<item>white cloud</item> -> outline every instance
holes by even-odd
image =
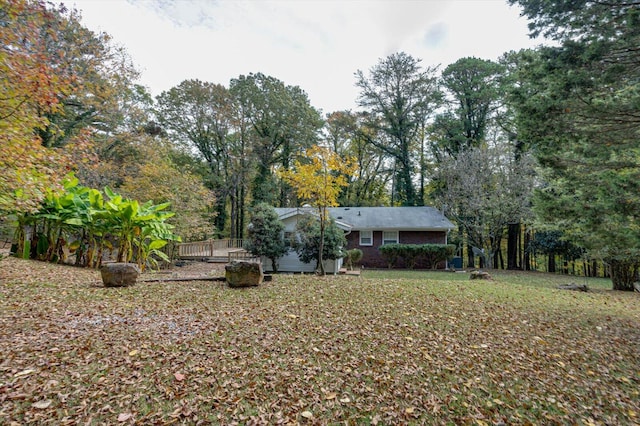
[[[230,80],[244,74],[259,72],[276,77],[289,85],[298,85],[309,94],[311,104],[328,112],[336,110],[354,108],[357,95],[354,74],[358,69],[368,70],[382,58],[401,49],[421,60],[424,66],[447,65],[462,57],[475,56],[495,60],[504,52],[534,45],[527,37],[526,22],[518,17],[518,10],[499,0],[419,1],[415,0],[343,1],[310,0],[282,1],[130,0],[76,0],[72,4],[82,11],[84,23],[91,29],[110,33],[116,42],[125,46],[142,73],[141,81],[155,95],[178,84],[183,80],[193,78],[228,85]]]

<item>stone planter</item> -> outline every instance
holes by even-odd
[[[225,266],[225,277],[228,285],[233,288],[257,286],[263,282],[264,276],[262,269],[262,264],[258,262],[234,261]]]
[[[126,287],[134,285],[140,273],[140,271],[137,265],[132,263],[112,263],[102,266],[101,271],[102,280],[105,287]]]

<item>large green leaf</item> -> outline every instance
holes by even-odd
[[[165,240],[155,240],[150,243],[149,242],[148,249],[150,250],[154,250],[159,249],[165,246],[168,242]]]

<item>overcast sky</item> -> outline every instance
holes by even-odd
[[[74,6],[82,12],[83,22],[89,29],[110,33],[115,42],[125,47],[142,74],[140,82],[155,96],[187,79],[198,79],[228,86],[231,79],[245,74],[261,72],[279,79],[288,85],[299,85],[309,96],[311,105],[326,113],[346,109],[356,109],[357,90],[354,75],[357,70],[367,71],[381,59],[395,52],[402,51],[422,60],[424,66],[446,66],[460,58],[470,56],[494,60],[505,52],[541,44],[528,38],[526,20],[519,17],[519,9],[508,5],[505,0],[368,0],[294,0],[282,1],[260,0],[247,1],[233,0],[65,0],[68,6]]]

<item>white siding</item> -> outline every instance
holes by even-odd
[[[294,250],[292,250],[279,259],[278,264],[278,272],[296,272],[313,273],[315,270],[315,260],[308,264],[301,262]],[[327,260],[323,262],[325,268],[325,272],[329,274],[337,274],[342,266],[342,259],[336,260]],[[283,222],[285,226],[285,232],[295,232],[298,216],[294,216],[285,219]],[[272,272],[271,260],[262,258],[263,270],[266,272]]]

